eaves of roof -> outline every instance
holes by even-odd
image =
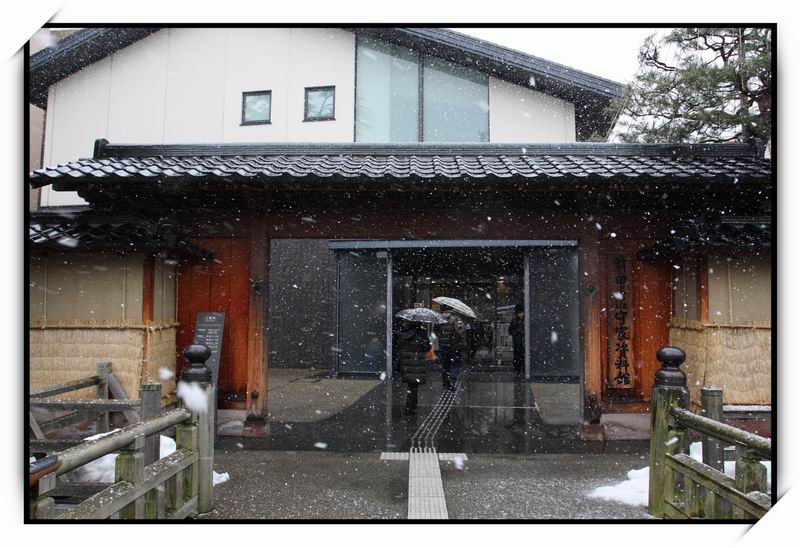
[[[772,162],[759,155],[760,146],[745,144],[717,145],[648,145],[593,143],[535,144],[433,144],[427,143],[389,144],[328,143],[169,145],[112,145],[101,139],[96,145],[94,157],[36,170],[30,174],[30,185],[37,187],[56,182],[68,184],[109,181],[176,181],[203,180],[223,183],[237,181],[257,182],[301,180],[307,181],[344,179],[385,180],[497,181],[502,179],[533,182],[555,180],[593,182],[601,181],[662,182],[722,181],[733,185],[750,183],[771,184]]]

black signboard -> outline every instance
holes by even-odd
[[[211,356],[206,364],[212,371],[212,381],[216,386],[218,383],[219,365],[223,335],[225,314],[217,312],[198,312],[196,319],[196,324],[193,343],[206,345],[211,351]]]

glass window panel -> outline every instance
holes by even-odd
[[[576,248],[530,249],[530,334],[531,374],[532,378],[549,378],[564,382],[578,382],[581,368],[580,357],[578,256]]]
[[[338,372],[381,372],[386,370],[387,290],[387,258],[371,251],[342,251],[338,256],[338,337]]]
[[[417,53],[410,49],[369,39],[359,39],[357,53],[356,118],[356,142],[417,142],[419,138],[419,66]]]
[[[306,116],[305,120],[321,120],[334,118],[334,110],[335,94],[333,86],[325,88],[306,88],[306,104],[305,108]]]
[[[440,59],[426,56],[424,60],[423,79],[423,140],[427,142],[487,142],[489,137],[488,77],[481,72]]]
[[[271,92],[265,92],[263,93],[245,93],[243,97],[243,123],[266,123],[270,122],[271,110]]]

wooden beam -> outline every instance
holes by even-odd
[[[143,284],[142,307],[142,320],[145,324],[154,320],[154,297],[155,275],[155,259],[151,254],[144,257],[143,274]]]
[[[698,320],[701,322],[709,322],[709,303],[708,280],[708,260],[707,256],[699,256],[697,262],[696,288],[698,312]]]
[[[252,281],[250,292],[248,332],[248,352],[246,408],[248,417],[254,416],[265,417],[267,406],[267,377],[268,367],[265,337],[266,307],[269,284],[268,262],[270,242],[266,232],[266,220],[263,214],[255,214],[251,220],[250,250],[250,277]]]
[[[146,326],[154,320],[154,297],[155,275],[155,259],[151,254],[144,257],[143,272],[142,320]],[[146,328],[143,334],[142,361],[140,371],[140,384],[144,384],[150,380],[148,374],[149,365],[150,339],[150,330]]]
[[[97,385],[100,381],[99,377],[95,375],[94,376],[67,382],[62,384],[45,387],[31,391],[29,395],[30,398],[43,398],[78,390]]]
[[[59,399],[35,399],[31,398],[29,401],[29,407],[36,408],[74,410],[89,412],[114,411],[137,410],[142,406],[140,400],[81,400]]]

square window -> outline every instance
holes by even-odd
[[[242,125],[271,124],[271,91],[254,91],[252,92],[243,92],[242,109]]]
[[[335,108],[335,86],[327,86],[325,87],[317,87],[305,88],[305,114],[304,121],[334,120]]]

